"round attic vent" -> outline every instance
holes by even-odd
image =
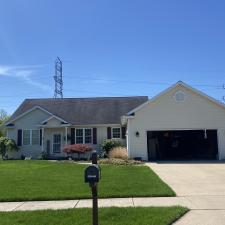
[[[185,93],[181,91],[177,91],[174,95],[174,98],[176,102],[183,102],[185,99]]]

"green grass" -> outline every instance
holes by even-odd
[[[54,200],[67,199],[90,198],[91,196],[89,185],[84,183],[84,169],[88,166],[84,165],[66,162],[31,161],[0,161],[0,201],[17,201],[40,200]],[[163,182],[149,167],[143,166],[122,166],[102,165],[102,178],[99,184],[99,198],[118,197],[165,196],[174,196],[175,194],[170,187]]]
[[[147,208],[99,208],[99,224],[102,225],[167,225],[171,224],[178,219],[187,212],[187,208],[177,207],[151,207]],[[88,225],[92,224],[91,215],[92,212],[91,209],[84,208],[82,209],[77,209],[59,210],[55,211],[51,210],[41,211],[10,212],[0,212],[0,225],[65,225]]]

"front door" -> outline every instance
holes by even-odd
[[[57,133],[58,134],[53,134],[53,153],[61,153],[61,134]]]

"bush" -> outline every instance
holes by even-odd
[[[124,166],[133,165],[140,165],[144,163],[140,161],[138,161],[126,159],[111,158],[109,159],[102,159],[97,162],[100,164],[116,165],[126,165]]]
[[[114,148],[117,147],[121,147],[123,146],[121,142],[117,140],[109,139],[107,139],[103,141],[102,146],[101,146],[103,151],[108,155],[109,151]]]
[[[2,159],[8,158],[7,157],[7,152],[12,151],[18,151],[18,149],[19,149],[14,140],[4,137],[0,137],[0,154],[2,155]]]
[[[93,150],[93,148],[91,146],[83,144],[75,144],[71,145],[66,145],[63,149],[63,151],[69,155],[70,154],[77,153],[78,155],[78,159],[80,159],[80,154],[89,152]]]
[[[75,144],[71,145],[66,145],[63,150],[64,152],[69,153],[82,153],[89,152],[93,150],[91,146],[83,144]]]
[[[50,159],[49,158],[49,154],[45,151],[43,151],[39,157],[39,159],[44,160]]]
[[[125,147],[116,147],[112,149],[111,149],[108,154],[108,157],[111,158],[126,159],[128,159],[128,155],[127,150]]]

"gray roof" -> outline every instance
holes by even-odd
[[[148,100],[148,96],[136,96],[134,97],[108,97],[86,98],[74,98],[52,99],[26,99],[19,107],[12,116],[10,120],[14,119],[23,113],[36,106],[40,106],[51,113],[57,116],[74,125],[105,124],[120,124],[121,116],[126,115],[130,111]]]

